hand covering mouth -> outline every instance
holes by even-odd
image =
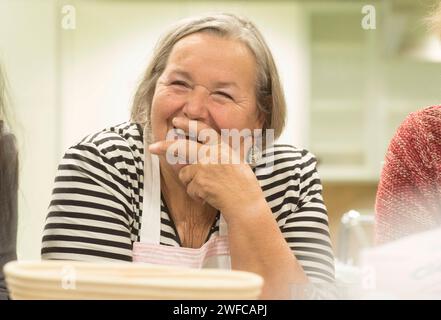
[[[181,139],[185,139],[198,142],[197,136],[195,135],[190,135],[183,130],[184,129],[177,128],[173,126],[173,139],[176,140]]]

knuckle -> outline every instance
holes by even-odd
[[[185,175],[186,177],[185,172],[185,167],[183,168],[179,171],[178,176],[181,181],[184,181],[185,179]]]

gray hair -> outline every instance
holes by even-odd
[[[199,32],[210,32],[221,37],[236,39],[245,44],[253,54],[256,60],[257,71],[256,88],[256,95],[257,107],[264,119],[263,129],[274,129],[274,137],[278,138],[283,130],[286,119],[286,104],[280,80],[273,57],[262,35],[251,21],[235,15],[226,13],[218,13],[183,19],[173,26],[159,41],[154,50],[153,55],[141,82],[135,94],[131,112],[131,121],[143,125],[145,131],[149,132],[151,107],[157,80],[165,70],[168,58],[175,44],[184,37]]]

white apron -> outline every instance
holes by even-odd
[[[213,236],[200,248],[196,249],[192,248],[174,247],[160,244],[161,214],[161,197],[159,157],[149,152],[146,145],[144,149],[145,154],[144,167],[144,185],[143,208],[141,222],[140,241],[133,244],[133,262],[138,263],[146,263],[196,268],[210,268],[231,269],[231,263],[227,232],[227,225],[222,215],[219,222],[219,236]]]

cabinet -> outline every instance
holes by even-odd
[[[318,157],[320,174],[323,181],[369,181],[374,182],[378,180],[387,146],[396,129],[408,113],[441,101],[441,64],[425,60],[409,57],[404,54],[402,48],[410,45],[408,39],[416,39],[425,32],[422,22],[423,12],[419,10],[412,10],[412,6],[400,7],[393,1],[371,1],[376,13],[376,29],[366,30],[361,27],[363,2],[328,2],[305,4],[305,10],[308,20],[310,67],[311,72],[310,81],[308,148]]]

